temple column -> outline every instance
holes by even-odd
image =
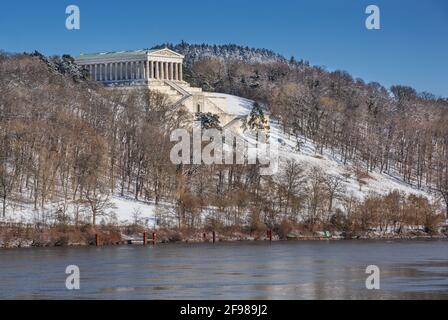
[[[127,74],[127,62],[123,62],[123,80],[127,80],[128,75]]]
[[[149,77],[150,79],[154,78],[154,72],[153,65],[153,61],[149,61]]]
[[[174,69],[174,80],[177,81],[178,79],[178,65],[177,63],[173,63]]]
[[[160,62],[161,66],[161,79],[164,80],[165,78],[165,71],[164,66],[165,68],[164,62]]]
[[[141,61],[140,60],[138,64],[139,66],[139,78],[140,80],[145,79],[144,72],[144,63]]]
[[[161,80],[164,80],[165,76],[164,63],[165,62],[160,62],[161,76]]]
[[[179,81],[183,81],[183,67],[182,63],[179,63]]]
[[[170,66],[170,62],[168,62],[166,63],[167,67],[167,74],[166,76],[167,80],[171,80],[171,79],[170,75],[171,77]]]
[[[130,80],[134,80],[134,63],[135,62],[131,61],[129,66],[130,68]]]
[[[146,71],[145,76],[146,81],[148,82],[150,78],[150,66],[149,61],[148,59],[145,63],[146,67]]]
[[[166,62],[164,63],[165,69],[164,68],[165,74],[165,80],[168,80],[169,78],[168,66],[168,62]]]
[[[131,61],[131,80],[135,80],[136,76],[136,68],[134,60],[132,63]]]
[[[137,80],[141,78],[141,74],[140,63],[139,61],[135,63],[136,65],[136,78]]]
[[[159,79],[159,72],[158,63],[159,62],[155,61],[155,78],[158,79]]]
[[[124,80],[128,80],[129,78],[129,62],[125,62],[124,65],[125,72],[125,76]]]
[[[130,62],[126,62],[125,65],[125,78],[126,80],[130,80]]]
[[[134,60],[132,63],[131,61],[131,80],[135,80],[136,76],[136,68]]]
[[[170,65],[170,80],[174,80],[174,74],[173,67],[174,63],[171,62]]]
[[[144,61],[140,61],[141,78],[142,80],[146,80],[146,62]]]

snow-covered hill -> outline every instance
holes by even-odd
[[[337,154],[332,155],[330,151],[325,149],[321,155],[314,142],[298,136],[300,142],[300,150],[296,150],[296,138],[290,137],[282,132],[279,125],[275,123],[271,124],[271,135],[280,142],[279,151],[280,168],[288,160],[295,160],[307,170],[314,168],[319,168],[326,174],[337,176],[341,177],[348,193],[353,195],[358,198],[363,198],[370,193],[386,194],[394,190],[402,191],[407,194],[420,194],[430,196],[426,192],[417,189],[404,182],[397,176],[388,175],[377,172],[369,172],[369,177],[365,178],[361,188],[353,172],[354,163],[342,164],[341,157]]]
[[[281,171],[288,160],[295,160],[306,170],[311,170],[318,167],[326,174],[341,177],[347,194],[361,199],[370,193],[385,194],[395,190],[409,194],[419,194],[431,197],[429,193],[415,188],[405,183],[398,176],[393,176],[376,172],[369,173],[369,177],[363,180],[362,187],[353,173],[353,163],[343,164],[338,154],[333,154],[328,150],[324,150],[321,155],[313,142],[302,137],[298,137],[301,146],[298,151],[296,138],[285,134],[275,119],[271,118],[270,123],[271,130],[269,135],[279,143],[278,155],[279,159],[279,171],[275,175],[281,175]],[[111,198],[113,206],[109,209],[107,218],[98,216],[98,222],[114,222],[120,224],[130,224],[138,220],[149,226],[154,226],[156,211],[173,213],[175,209],[173,205],[164,203],[157,206],[153,203],[135,200],[130,197],[121,197],[116,195]],[[64,204],[55,203],[44,210],[33,210],[33,204],[22,204],[11,205],[8,210],[9,221],[34,222],[50,221],[55,218],[55,213]],[[229,112],[240,116],[249,114],[253,101],[235,96],[220,94],[227,97]],[[243,136],[250,144],[255,145],[254,136],[247,132]],[[75,209],[69,205],[66,211],[73,215]],[[87,217],[87,213],[80,212],[80,218]]]

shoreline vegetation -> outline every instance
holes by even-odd
[[[236,102],[231,108],[238,108],[238,114],[247,114],[247,140],[254,140],[257,128],[265,128],[265,114],[271,121],[269,132],[279,143],[279,171],[274,175],[261,175],[262,163],[224,164],[191,164],[192,153],[184,163],[176,164],[170,160],[174,144],[170,137],[174,129],[189,128],[194,119],[204,119],[202,112],[194,114],[173,106],[164,93],[137,87],[133,90],[113,90],[88,79],[88,72],[75,64],[72,56],[45,57],[41,54],[0,54],[0,222],[0,247],[96,245],[97,236],[101,245],[126,243],[135,238],[141,241],[144,228],[156,227],[158,242],[195,241],[210,241],[212,230],[217,234],[216,241],[265,240],[267,229],[272,229],[273,239],[354,239],[435,237],[446,233],[448,208],[448,99],[417,91],[410,87],[397,85],[387,88],[377,83],[367,83],[343,71],[330,72],[295,59],[265,63],[214,56],[198,60],[191,58],[195,52],[207,53],[211,47],[182,44],[181,48],[186,57],[184,75],[187,82],[206,91],[226,94],[252,102],[250,114]],[[218,51],[245,52],[252,55],[257,52],[235,47],[222,47]],[[220,123],[204,121],[200,127],[221,129]],[[136,203],[133,211],[126,198],[133,198]],[[114,211],[117,203],[124,204],[120,213]],[[148,241],[153,231],[148,229]]]
[[[162,228],[156,230],[146,229],[142,227],[133,225],[129,226],[103,226],[94,228],[90,225],[78,227],[72,226],[44,226],[17,223],[0,226],[0,249],[44,247],[71,247],[94,246],[135,245],[143,245],[144,238],[149,246],[154,244],[153,238],[155,234],[155,244],[166,243],[213,243],[215,234],[215,242],[280,241],[327,241],[350,240],[425,240],[448,239],[448,231],[445,227],[436,232],[426,232],[420,229],[410,229],[399,233],[393,232],[384,232],[373,230],[363,232],[317,231],[293,229],[287,230],[280,228],[261,230],[247,230],[239,228],[225,228],[217,231],[206,229]]]

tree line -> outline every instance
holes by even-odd
[[[205,227],[244,226],[254,230],[299,224],[308,229],[332,228],[348,232],[365,231],[374,228],[399,232],[407,223],[433,230],[441,218],[441,208],[424,197],[409,196],[395,192],[384,196],[372,195],[362,200],[347,194],[341,177],[327,174],[317,169],[305,171],[298,162],[289,161],[277,176],[260,176],[259,165],[173,165],[168,157],[173,143],[169,140],[170,131],[191,122],[191,115],[181,109],[173,110],[166,96],[146,90],[109,90],[89,81],[76,79],[51,69],[39,56],[0,54],[0,193],[2,204],[2,216],[7,217],[12,205],[27,204],[38,210],[53,207],[52,216],[41,218],[63,222],[97,224],[112,206],[111,195],[131,196],[138,200],[174,204],[172,215],[178,227],[198,228]],[[372,84],[367,85],[349,79],[347,74],[328,73],[294,63],[246,64],[236,61],[205,59],[197,62],[186,71],[191,82],[213,90],[235,94],[256,100],[278,118],[285,132],[297,138],[298,151],[304,139],[313,139],[321,149],[329,149],[340,155],[342,161],[360,161],[360,171],[400,172],[406,182],[443,191],[447,172],[446,107],[447,101],[398,90],[401,98],[389,95],[384,88]]]

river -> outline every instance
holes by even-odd
[[[128,246],[12,249],[0,250],[0,299],[7,299],[373,299],[448,299],[448,241],[328,241],[292,242],[250,242],[203,244],[159,244],[155,246]],[[380,290],[366,290],[366,268],[370,265],[377,265],[380,271]],[[65,272],[68,265],[77,265],[80,271],[80,290],[67,290],[65,283],[68,276]]]

